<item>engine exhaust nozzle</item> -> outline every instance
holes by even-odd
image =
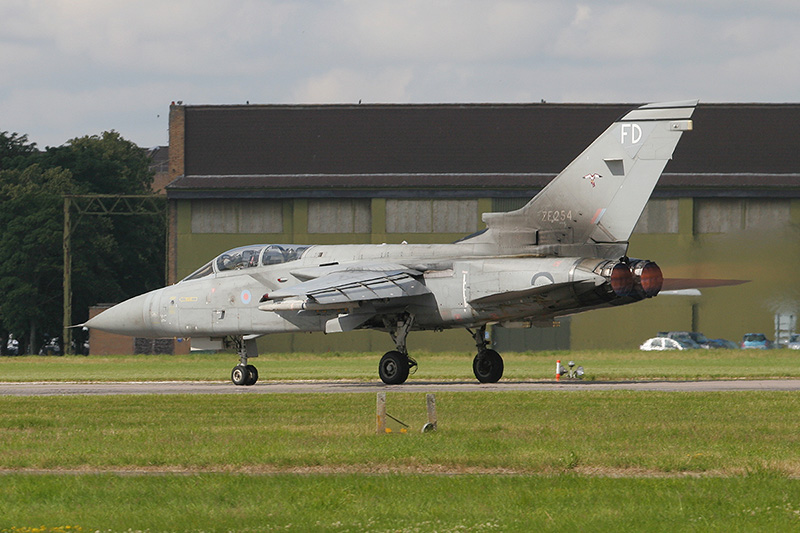
[[[654,262],[647,260],[632,260],[630,263],[630,269],[634,283],[633,288],[636,294],[643,298],[650,298],[656,296],[662,288],[663,284],[663,275],[659,266]]]

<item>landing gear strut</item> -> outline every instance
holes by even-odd
[[[486,326],[484,325],[474,331],[467,329],[474,338],[478,352],[473,361],[473,373],[480,383],[496,383],[502,377],[504,368],[502,357],[494,350],[487,348],[487,343],[485,337]]]
[[[406,381],[412,368],[416,368],[417,364],[415,360],[409,357],[406,346],[406,339],[414,321],[414,314],[406,314],[398,318],[394,324],[386,320],[385,323],[391,336],[396,345],[396,350],[388,351],[381,359],[379,365],[379,375],[382,381],[387,384],[401,384]]]
[[[231,370],[231,379],[234,384],[238,386],[250,386],[255,384],[258,379],[258,372],[255,366],[248,364],[248,358],[258,357],[258,350],[255,338],[244,339],[240,336],[233,339],[239,354],[240,363]]]

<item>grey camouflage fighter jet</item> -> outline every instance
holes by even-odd
[[[698,101],[684,101],[641,106],[616,121],[524,207],[512,212],[483,214],[486,229],[452,244],[414,245],[302,245],[264,244],[240,247],[221,254],[178,283],[126,300],[88,321],[85,326],[119,334],[146,337],[188,337],[199,340],[233,338],[238,342],[240,363],[232,369],[231,378],[235,385],[255,385],[259,373],[247,360],[257,356],[256,337],[281,332],[344,332],[360,329],[388,331],[396,347],[381,357],[378,376],[387,384],[402,384],[416,363],[409,355],[405,344],[410,331],[466,328],[478,345],[472,368],[479,382],[496,382],[503,376],[503,359],[486,345],[486,324],[551,323],[554,318],[589,310],[632,303],[655,296],[665,287],[661,269],[652,261],[627,257],[629,237],[683,132],[692,130],[691,116]]]

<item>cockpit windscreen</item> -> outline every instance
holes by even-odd
[[[183,281],[198,279],[208,276],[214,273],[254,267],[259,265],[276,265],[296,260],[300,258],[309,245],[259,244],[239,247],[229,250],[221,254],[187,277]]]

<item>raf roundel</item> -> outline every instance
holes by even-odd
[[[240,296],[241,302],[246,305],[250,303],[251,299],[251,294],[249,290],[243,290]]]

